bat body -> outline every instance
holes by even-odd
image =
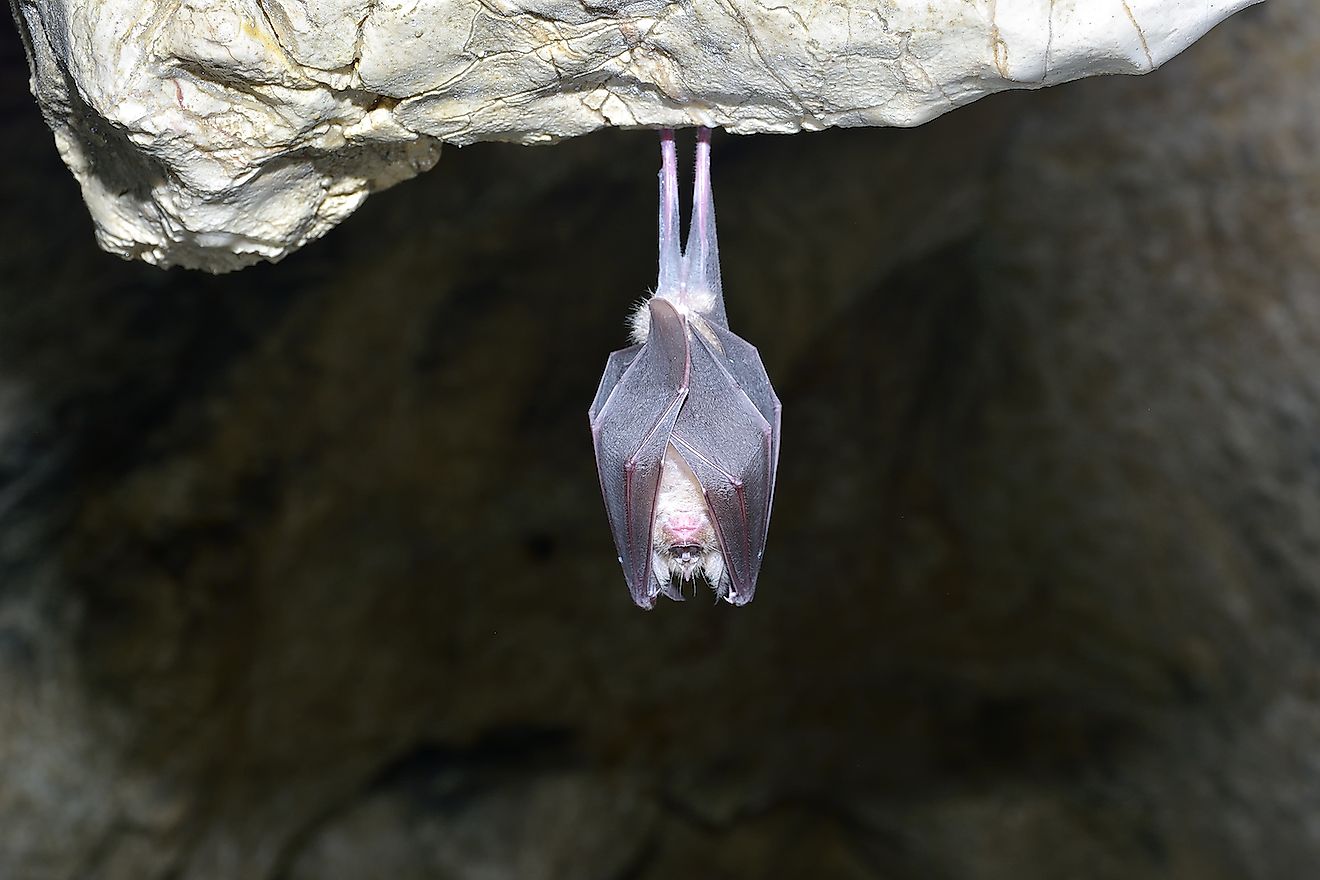
[[[768,528],[778,459],[781,406],[755,348],[729,331],[721,288],[709,170],[710,130],[699,131],[692,219],[686,248],[680,251],[676,149],[672,130],[662,132],[659,280],[655,292],[632,316],[634,345],[611,354],[589,413],[601,486],[610,525],[632,598],[641,608],[652,609],[659,594],[682,601],[682,583],[705,578],[718,598],[740,606],[753,598]]]

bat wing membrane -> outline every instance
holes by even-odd
[[[723,334],[741,345],[728,347],[732,356],[718,350],[699,332],[692,332],[690,393],[675,425],[673,437],[675,445],[701,483],[721,547],[732,586],[731,602],[741,606],[753,598],[768,528],[778,443],[778,403],[753,348],[727,331],[717,338],[724,344]],[[734,374],[735,370],[743,376],[743,383]],[[752,396],[762,400],[759,407]],[[769,419],[760,406],[769,410]]]
[[[724,327],[712,324],[710,328],[722,348],[724,356],[723,361],[730,374],[770,426],[772,430],[771,465],[771,504],[779,455],[782,404],[773,388],[758,351],[755,347]]]
[[[642,346],[637,344],[627,348],[613,352],[609,356],[597,392],[589,410],[589,418],[594,428],[602,409],[627,369],[636,357]]]
[[[647,343],[612,353],[590,414],[598,468],[609,521],[632,598],[642,608],[653,608],[659,585],[651,569],[651,530],[664,453],[688,393],[691,351],[684,321],[668,302],[652,299],[650,307],[651,325]]]

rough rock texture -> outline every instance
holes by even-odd
[[[584,413],[606,353],[624,339],[626,307],[653,281],[656,147],[651,133],[605,132],[541,151],[491,144],[454,152],[434,174],[372,200],[316,250],[228,277],[163,272],[96,253],[76,194],[26,96],[17,45],[9,46],[0,109],[0,498],[0,877],[28,880],[338,880],[342,878],[913,878],[1211,880],[1307,877],[1320,860],[1320,578],[1320,24],[1310,0],[1276,0],[1243,13],[1152,77],[1093,80],[1036,94],[1001,95],[917,129],[835,131],[790,138],[716,138],[716,184],[730,315],[762,351],[786,403],[780,493],[758,599],[744,610],[693,602],[637,612],[621,582],[597,489]]]
[[[433,166],[441,141],[462,145],[485,140],[541,142],[611,126],[718,125],[737,133],[787,132],[836,126],[912,126],[998,90],[1052,85],[1091,74],[1150,72],[1225,17],[1257,0],[955,0],[852,3],[748,0],[232,0],[10,0],[29,48],[35,92],[65,160],[82,186],[102,248],[129,258],[220,271],[283,256],[332,228],[373,192]]]

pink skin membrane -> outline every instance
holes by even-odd
[[[680,243],[676,146],[673,129],[662,129],[661,138],[659,272],[655,295],[671,301],[683,311],[696,313],[722,324],[728,324],[724,314],[715,230],[715,220],[710,174],[711,129],[703,127],[698,130],[694,182],[692,220],[685,250]]]
[[[677,539],[680,544],[687,544],[694,543],[697,534],[706,526],[701,517],[693,514],[678,514],[670,516],[667,520],[667,527],[670,533]]]

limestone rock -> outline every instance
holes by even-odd
[[[913,126],[1000,89],[1041,87],[1095,74],[1148,72],[1175,55],[1227,15],[1258,0],[1100,0],[1072,3],[1026,0],[828,3],[754,0],[600,0],[43,0],[12,0],[28,48],[35,92],[66,163],[80,182],[103,248],[128,258],[221,271],[284,255],[327,232],[372,193],[433,166],[442,141],[462,145],[484,140],[542,143],[608,126],[718,125],[736,133],[801,131],[836,126]]]

